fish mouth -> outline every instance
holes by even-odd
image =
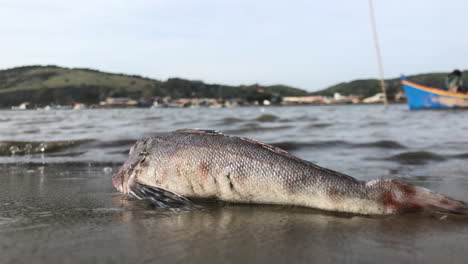
[[[146,141],[137,141],[135,145],[131,149],[129,153],[129,157],[116,174],[113,175],[112,181],[115,188],[119,191],[123,193],[129,193],[129,188],[128,186],[134,177],[132,177],[135,169],[144,157],[140,154],[143,152],[144,145]]]
[[[122,193],[127,194],[131,191],[130,190],[129,186],[134,182],[135,178],[135,167],[129,167],[131,168],[126,169],[122,167],[117,173],[113,175],[112,181],[114,186],[118,191]],[[138,169],[137,172],[139,171]]]
[[[123,184],[124,180],[124,173],[120,172],[119,172],[115,174],[114,174],[112,178],[112,182],[114,186],[118,191],[123,193],[124,192],[124,188]]]

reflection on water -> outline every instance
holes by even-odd
[[[456,239],[460,230],[468,230],[467,217],[415,214],[387,217],[369,217],[346,215],[338,215],[302,208],[266,206],[231,205],[187,212],[178,212],[135,210],[120,213],[116,219],[132,226],[131,235],[140,236],[137,241],[138,247],[149,250],[156,250],[157,254],[183,262],[192,260],[201,261],[208,257],[217,262],[227,258],[231,262],[255,261],[281,263],[294,259],[300,262],[307,262],[311,260],[322,261],[354,262],[358,263],[375,261],[375,257],[380,255],[379,262],[388,263],[432,258],[441,259],[434,250],[448,250],[461,257],[465,255]],[[126,204],[125,208],[132,208],[132,202]],[[420,254],[414,254],[416,249]]]

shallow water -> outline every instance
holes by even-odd
[[[468,217],[442,214],[410,214],[387,217],[367,217],[352,215],[338,215],[305,208],[212,204],[202,210],[188,211],[168,211],[154,210],[145,202],[122,196],[112,188],[111,176],[125,159],[128,150],[134,141],[142,137],[181,128],[193,127],[219,130],[228,134],[251,137],[277,145],[302,158],[364,180],[379,178],[396,178],[447,194],[457,199],[468,201],[468,147],[468,111],[410,111],[403,105],[393,105],[385,112],[381,106],[335,106],[210,109],[137,109],[66,111],[0,111],[0,247],[1,263],[56,263],[113,262],[117,263],[182,262],[233,262],[304,263],[317,262],[382,263],[464,263],[467,256]]]

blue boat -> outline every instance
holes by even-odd
[[[448,91],[438,88],[426,86],[409,81],[403,76],[401,81],[403,86],[409,108],[414,110],[419,109],[445,109],[468,108],[468,94],[448,92]]]

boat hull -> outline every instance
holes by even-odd
[[[468,108],[468,94],[454,93],[450,92],[440,89],[426,86],[411,82],[403,79],[402,83],[405,93],[407,100],[408,105],[410,109],[447,109]]]

